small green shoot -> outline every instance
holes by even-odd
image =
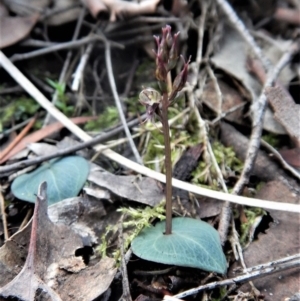
[[[67,116],[71,116],[74,111],[74,106],[69,104],[68,103],[69,100],[65,93],[66,91],[66,85],[65,83],[61,83],[52,80],[48,78],[46,80],[49,85],[53,88],[54,88],[57,94],[57,100],[55,104],[55,106],[59,109]]]

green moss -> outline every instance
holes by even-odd
[[[146,227],[149,227],[154,219],[165,220],[165,203],[163,200],[158,206],[152,207],[139,208],[135,209],[130,207],[128,208],[121,208],[117,210],[123,214],[123,222],[124,248],[125,252],[126,252],[133,239],[140,233],[140,231]],[[118,225],[108,226],[105,233],[101,236],[101,243],[97,250],[101,255],[103,257],[107,256],[109,247],[108,238],[109,237],[118,230]],[[120,250],[112,250],[110,252],[117,262],[121,261],[120,260]]]
[[[281,144],[280,137],[277,135],[276,134],[268,133],[269,134],[262,135],[262,139],[266,141],[268,143],[275,148],[278,148]]]
[[[21,97],[16,100],[11,100],[7,99],[9,103],[7,106],[1,107],[0,108],[0,131],[3,131],[5,127],[10,126],[10,122],[13,120],[17,123],[25,120],[32,117],[37,111],[38,110],[40,106],[37,102],[30,98],[26,97]]]
[[[194,125],[195,120],[195,116],[192,114],[189,119],[187,126],[185,126],[183,130],[181,127],[184,121],[180,118],[171,126],[170,130],[171,134],[170,138],[171,142],[171,156],[173,165],[175,164],[182,154],[188,147],[196,145],[200,143],[199,138],[199,129],[195,122]],[[164,171],[164,140],[163,133],[158,129],[151,127],[151,131],[145,133],[144,135],[148,135],[150,136],[145,146],[144,145],[145,152],[143,156],[143,160],[146,166],[152,169],[156,169],[158,163],[160,170]],[[168,117],[170,119],[176,116],[180,113],[181,109],[180,99],[179,103],[169,108]],[[189,128],[189,124],[193,124],[190,126]]]
[[[223,300],[227,293],[227,291],[226,287],[221,287],[217,290],[214,290],[213,295],[218,295],[218,297],[214,297],[214,296],[209,300],[214,301],[219,301]]]
[[[243,167],[243,163],[237,158],[235,153],[231,147],[226,147],[218,141],[212,142],[212,149],[215,156],[217,162],[223,174],[224,179],[227,179],[230,173],[234,172],[235,173],[239,173]],[[207,166],[205,162],[201,161],[198,166],[192,174],[192,182],[196,184],[208,184],[208,180],[209,176],[212,180],[212,183],[209,183],[211,189],[217,189],[218,187],[217,178],[218,180],[217,174],[213,166]]]
[[[100,131],[116,125],[118,123],[119,119],[118,111],[116,107],[108,106],[103,113],[99,116],[97,120],[93,120],[86,123],[84,127],[85,131]]]
[[[266,215],[266,211],[261,208],[250,207],[246,209],[244,209],[245,216],[246,216],[248,221],[245,223],[241,224],[240,237],[240,242],[242,246],[245,246],[247,243],[249,237],[249,233],[251,228],[255,221],[258,216]]]
[[[139,101],[139,97],[137,96],[129,98],[128,97],[125,101],[126,106],[127,104],[127,109],[129,117],[136,116],[141,112],[144,112],[145,110],[144,106],[141,105]]]

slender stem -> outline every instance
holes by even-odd
[[[168,235],[172,233],[172,165],[171,156],[170,137],[168,119],[168,107],[169,103],[168,96],[166,92],[164,92],[163,95],[161,114],[161,120],[163,127],[164,140],[165,150],[165,159],[166,181],[166,226],[164,234]]]

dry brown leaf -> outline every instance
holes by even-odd
[[[187,14],[188,14],[189,10],[188,9],[188,4],[186,0],[173,0],[172,3],[172,7],[171,11],[173,15],[177,16],[182,17]]]
[[[63,128],[63,126],[60,122],[56,122],[33,133],[27,136],[20,141],[13,150],[9,152],[6,156],[2,158],[2,153],[0,153],[0,159],[1,157],[0,164],[2,164],[3,163],[16,154],[25,148],[26,148],[29,143],[36,142],[41,140],[52,134],[57,131]],[[84,123],[90,120],[96,119],[97,117],[92,116],[88,116],[86,117],[79,117],[71,118],[71,119],[75,124],[79,124]]]
[[[154,13],[158,4],[161,0],[143,0],[138,3],[137,2],[120,0],[81,0],[88,8],[93,16],[95,17],[99,15],[99,13],[104,12],[106,8],[110,15],[110,21],[113,22],[118,18],[122,19],[139,15],[144,14]]]
[[[1,37],[0,40],[0,48],[4,48],[8,46],[12,45],[25,38],[31,31],[37,22],[39,18],[39,14],[34,14],[34,15],[22,17],[1,17],[0,20]]]
[[[6,6],[1,2],[0,3],[0,16],[1,18],[5,17],[9,15],[9,13]]]
[[[57,263],[62,259],[73,257],[76,250],[83,247],[81,238],[67,227],[54,225],[48,218],[47,212],[46,183],[44,182],[40,187],[38,194],[33,218],[24,231],[19,232],[10,238],[0,250],[0,258],[2,265],[8,268],[1,270],[1,282],[0,296],[5,297],[15,297],[24,300],[33,301],[35,296],[36,290],[39,288],[45,291],[51,296],[52,300],[61,300],[57,294],[44,282],[47,277],[47,269],[52,263]],[[15,267],[17,261],[18,265],[22,260],[19,256],[19,250],[24,248],[29,243],[29,230],[31,228],[30,242],[26,261],[20,273],[10,282],[6,280],[12,276],[7,270],[11,267]],[[23,245],[18,244],[18,237],[22,236]],[[24,237],[27,238],[27,243],[24,244]]]
[[[256,99],[261,92],[262,88],[260,84],[250,73],[247,68],[248,57],[251,52],[248,45],[237,31],[237,30],[229,26],[225,26],[224,29],[222,39],[219,46],[219,51],[213,55],[211,60],[216,66],[240,81],[250,94],[252,99]],[[267,108],[264,118],[264,123],[263,125],[264,129],[277,134],[286,134],[285,130],[273,117],[271,110]],[[278,57],[278,50],[276,53],[276,57],[271,49],[267,49],[267,56],[273,60]],[[287,75],[285,75],[282,82],[286,82]]]
[[[47,10],[47,15],[50,15],[44,21],[49,25],[59,25],[75,20],[78,16],[82,8],[78,4],[81,2],[78,0],[4,0],[6,6],[13,12],[18,16],[27,17],[33,15],[31,14],[40,13],[42,16]]]
[[[269,181],[277,179],[281,176],[287,177],[286,173],[280,167],[280,166],[269,157],[268,157],[266,153],[260,150],[259,149],[255,163],[252,169],[251,175],[257,176],[260,180],[265,181]],[[240,160],[244,161],[246,157],[249,143],[249,139],[238,131],[232,126],[224,122],[221,122],[221,141],[225,146],[232,147],[236,155]]]
[[[21,16],[29,16],[38,12],[43,12],[45,8],[49,7],[50,3],[51,4],[52,0],[3,0],[4,3],[8,9],[16,14],[16,15]]]
[[[39,156],[43,156],[53,154],[57,152],[58,150],[57,146],[47,143],[31,143],[27,145],[27,148],[36,155]]]
[[[296,145],[300,147],[300,105],[296,104],[292,98],[289,93],[280,86],[274,87],[268,87],[266,90],[266,95],[270,104],[274,111],[274,115],[276,120],[280,122]]]
[[[67,301],[83,301],[81,300],[91,301],[95,300],[103,293],[108,289],[116,273],[115,262],[112,258],[106,257],[96,264],[83,270],[78,274],[72,274],[64,283],[64,287],[59,289],[62,300]]]
[[[75,252],[84,247],[83,241],[87,242],[86,237],[75,233],[71,228],[61,224],[54,224],[48,217],[47,211],[46,188],[44,182],[39,191],[33,219],[24,229],[10,238],[0,250],[0,286],[6,285],[0,289],[0,296],[5,297],[9,296],[14,297],[27,301],[33,301],[35,296],[36,290],[39,288],[46,292],[51,299],[57,301],[80,301],[82,300],[91,301],[98,297],[107,290],[113,279],[116,272],[115,263],[113,259],[107,258],[92,266],[86,267],[81,257],[75,257]],[[65,212],[71,211],[71,219],[75,216],[80,219],[82,212],[82,206],[74,208],[66,205],[67,208]],[[30,246],[28,252],[27,261],[23,264],[23,260],[26,256],[30,233],[31,228]],[[24,264],[24,268],[19,272],[20,268]],[[11,279],[17,274],[17,275],[12,281]]]
[[[219,86],[222,93],[222,111],[223,113],[234,107],[238,106],[243,104],[244,102],[240,94],[234,89],[219,79],[218,81]],[[201,101],[207,105],[211,110],[217,113],[218,103],[218,97],[212,81],[209,81],[205,86],[202,94]],[[243,106],[233,112],[225,116],[225,119],[239,124],[245,124],[243,114]]]
[[[66,225],[72,229],[76,232],[80,234],[81,237],[84,237],[85,242],[89,245],[93,245],[97,243],[99,231],[105,231],[105,226],[103,226],[103,220],[106,215],[106,211],[101,200],[87,196],[82,197],[77,197],[66,199],[53,205],[49,206],[48,211],[49,218],[53,223],[58,224],[62,224]],[[97,231],[97,235],[95,234]]]
[[[274,220],[265,234],[260,234],[259,239],[251,243],[249,247],[244,252],[244,256],[245,262],[248,267],[257,265],[282,258],[288,255],[298,254],[300,246],[299,225],[299,216],[286,212],[282,212],[269,210],[271,216]],[[261,293],[265,295],[265,301],[284,300],[299,290],[299,279],[300,273],[298,267],[281,273],[265,277],[254,281],[255,286],[259,289]],[[263,187],[258,193],[257,197],[269,200],[280,200],[283,202],[298,204],[300,195],[298,191],[291,191],[290,187],[281,181],[272,181]]]
[[[84,5],[86,6],[93,17],[96,18],[102,13],[108,13],[108,7],[100,0],[101,1],[93,0],[81,0]]]
[[[45,20],[48,25],[56,26],[61,25],[65,23],[70,22],[77,19],[80,13],[80,12],[83,8],[78,5],[81,2],[78,0],[52,0],[51,3],[52,1],[51,7],[47,9],[50,13],[55,11],[55,12],[59,11],[59,13],[52,14],[50,17]]]
[[[297,148],[281,150],[279,151],[284,160],[289,164],[294,167],[299,169],[300,167],[300,149],[299,147]]]
[[[300,10],[280,7],[278,7],[275,12],[274,14],[274,18],[277,20],[286,22],[300,26]]]
[[[88,178],[89,181],[101,187],[108,189],[112,193],[119,197],[145,204],[152,206],[154,206],[160,203],[164,197],[164,193],[155,180],[147,177],[127,176],[121,176],[112,174],[106,171],[102,171],[91,168]]]

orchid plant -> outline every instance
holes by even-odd
[[[140,101],[146,108],[147,116],[146,120],[154,121],[157,117],[162,124],[164,138],[165,152],[166,188],[166,221],[159,222],[153,227],[148,227],[142,230],[133,240],[131,244],[131,248],[136,255],[144,259],[161,263],[182,266],[198,268],[208,271],[224,274],[227,268],[227,264],[225,256],[222,249],[218,232],[210,225],[203,221],[195,219],[183,217],[179,217],[172,219],[172,169],[170,139],[170,133],[168,119],[168,108],[175,102],[178,92],[182,90],[186,83],[188,74],[188,67],[190,59],[186,62],[181,55],[183,62],[183,68],[175,78],[170,89],[168,91],[168,74],[176,65],[178,61],[177,46],[179,33],[172,35],[171,31],[171,27],[167,25],[162,30],[162,38],[154,36],[157,45],[156,58],[156,70],[155,74],[159,84],[160,91],[150,88],[144,89],[140,94]]]
[[[155,73],[160,89],[160,91],[150,88],[144,89],[140,94],[139,100],[146,108],[146,112],[147,116],[146,121],[149,120],[153,122],[156,116],[161,121],[164,135],[165,155],[166,185],[166,223],[165,234],[168,235],[172,233],[172,168],[170,142],[170,133],[168,121],[168,109],[175,101],[179,91],[184,87],[187,80],[189,59],[186,63],[182,55],[181,57],[183,61],[183,67],[181,71],[174,80],[173,82],[171,91],[169,93],[167,82],[169,72],[176,67],[178,60],[177,44],[179,33],[172,35],[170,26],[166,25],[162,30],[162,37],[154,36],[157,45],[156,58],[156,69]]]

